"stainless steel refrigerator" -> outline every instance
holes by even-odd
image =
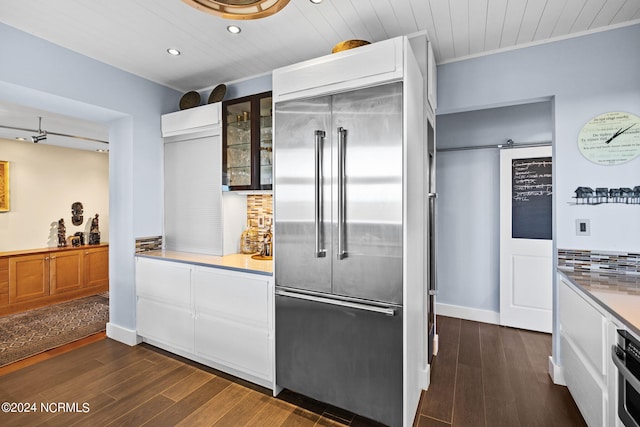
[[[403,89],[401,81],[328,96],[275,103],[274,187],[276,315],[276,383],[285,388],[392,426],[402,426],[403,403]]]

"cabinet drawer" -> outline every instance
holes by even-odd
[[[139,297],[137,301],[137,331],[138,335],[193,353],[194,321],[191,311],[183,308],[173,306]]]
[[[574,349],[562,335],[560,344],[563,357],[564,375],[567,386],[582,415],[589,426],[601,426],[606,425],[607,409],[607,395],[606,391],[592,375]]]
[[[559,312],[561,329],[562,333],[572,341],[591,364],[594,370],[602,376],[606,375],[606,320],[602,314],[567,284],[561,280],[559,295],[561,308]]]
[[[274,102],[301,97],[312,96],[323,92],[310,93],[313,89],[326,88],[327,93],[340,89],[348,88],[347,82],[358,82],[358,87],[367,86],[402,77],[403,45],[400,37],[333,54],[274,70],[273,75],[273,86]],[[334,87],[342,83],[345,87]]]
[[[206,358],[267,380],[272,380],[271,370],[272,364],[269,349],[269,335],[267,330],[246,325],[204,314],[199,314],[196,319],[195,326],[195,336],[196,354]]]
[[[246,274],[227,272],[218,269],[201,267],[196,267],[195,292],[197,296],[195,301],[196,311],[229,318],[267,328],[269,324],[269,279],[253,278]]]
[[[192,267],[187,264],[166,261],[137,258],[136,267],[136,289],[137,295],[183,307],[191,307],[191,275]]]

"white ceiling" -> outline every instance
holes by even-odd
[[[6,24],[105,63],[183,92],[210,88],[216,85],[266,73],[276,68],[327,54],[337,42],[348,39],[363,39],[373,42],[425,30],[434,46],[436,61],[442,63],[478,55],[640,22],[640,0],[325,0],[317,6],[308,0],[293,0],[280,12],[273,16],[257,20],[231,21],[198,11],[180,0],[120,0],[98,1],[76,0],[1,0],[0,21]],[[225,31],[229,24],[238,24],[243,30],[237,36]],[[166,54],[167,48],[177,48],[183,53],[176,58]]]

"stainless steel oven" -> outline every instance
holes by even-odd
[[[612,359],[618,370],[619,375],[618,388],[618,415],[623,424],[627,427],[640,427],[640,341],[631,335],[628,331],[622,330],[618,330],[617,345],[612,347]]]

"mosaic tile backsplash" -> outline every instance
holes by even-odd
[[[580,250],[562,249],[558,249],[558,267],[563,269],[577,271],[625,274],[640,275],[640,253],[600,251]]]
[[[153,236],[149,237],[136,238],[136,248],[135,253],[141,253],[156,250],[162,249],[162,236]]]
[[[260,194],[256,195],[247,195],[247,219],[252,222],[254,226],[258,226],[258,222],[261,217],[263,218],[265,227],[272,224],[273,216],[273,196],[270,194]]]

